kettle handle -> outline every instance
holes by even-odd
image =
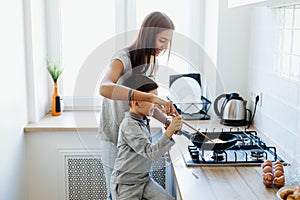
[[[221,117],[221,114],[222,110],[220,111],[218,107],[219,100],[222,98],[226,97],[226,94],[222,94],[220,95],[215,99],[214,104],[214,110],[217,116]]]

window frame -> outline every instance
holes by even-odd
[[[62,31],[60,15],[60,0],[45,1],[46,17],[47,43],[47,48],[48,58],[56,62],[61,63],[62,59]],[[135,30],[137,21],[136,18],[136,2],[129,0],[115,0],[115,9],[119,11],[116,14],[115,29],[116,35],[123,32]],[[64,96],[63,88],[59,86],[59,92],[63,98],[63,110],[71,111],[80,110],[100,110],[102,96],[82,97]],[[194,7],[190,9],[196,9],[200,11],[199,18],[200,16],[199,22],[203,22],[204,15],[203,13],[204,3],[197,3],[198,9]],[[203,27],[198,27],[201,29],[196,31],[198,35],[196,36],[199,42],[199,43],[203,42]],[[51,81],[49,78],[49,93],[49,103],[51,105],[52,85]],[[63,77],[63,73],[61,78],[59,80],[59,85],[62,85]],[[128,38],[124,38],[124,44],[128,44]],[[73,102],[76,102],[76,105],[73,105]],[[49,109],[51,107],[49,104]],[[203,25],[203,23],[199,23]]]
[[[49,1],[46,1],[46,19],[47,41],[47,46],[48,58],[58,63],[62,63],[62,36],[61,17],[60,10],[61,12],[60,1],[62,0],[53,0]],[[82,97],[64,96],[64,92],[62,88],[63,87],[59,87],[59,93],[63,96],[62,100],[63,110],[71,111],[74,110],[98,110],[100,106],[102,96],[94,97]],[[134,2],[126,1],[115,0],[115,9],[119,9],[116,13],[115,30],[116,34],[123,32],[129,29],[128,25],[131,20],[132,16],[127,13],[134,13],[131,11],[135,9]],[[49,101],[51,104],[51,98],[52,92],[51,81],[49,81]],[[58,81],[59,85],[63,85],[63,73],[62,76]],[[73,102],[76,102],[76,105],[73,105]]]
[[[275,8],[276,22],[276,32],[277,50],[275,50],[274,57],[274,72],[279,76],[293,81],[300,82],[300,63],[299,66],[298,71],[298,75],[294,74],[292,71],[292,59],[296,57],[300,60],[300,55],[295,54],[294,49],[294,34],[295,30],[300,30],[300,27],[296,28],[295,25],[295,11],[296,9],[300,9],[300,5],[298,2],[297,4],[287,5],[282,6],[278,7]],[[285,23],[286,23],[286,16],[287,12],[285,11],[288,9],[292,9],[292,22],[291,27],[287,27]],[[286,31],[291,31],[290,36],[290,43],[287,48],[288,48],[288,52],[284,50],[284,45],[285,40],[284,33]],[[288,57],[289,62],[288,60],[289,65],[287,67],[283,61],[284,57]],[[282,16],[280,16],[280,12],[282,12]]]

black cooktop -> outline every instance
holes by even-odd
[[[225,166],[259,166],[266,160],[276,161],[277,160],[281,161],[285,166],[286,164],[285,162],[278,154],[275,146],[269,146],[258,136],[256,131],[251,131],[239,129],[236,131],[229,131],[213,132],[218,134],[227,133],[234,134],[239,138],[235,145],[225,150],[220,150],[216,151],[210,150],[203,150],[193,145],[188,145],[188,152],[182,155],[187,166]],[[203,132],[209,136],[210,132]]]

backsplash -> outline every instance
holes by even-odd
[[[280,76],[274,72],[274,49],[276,45],[275,42],[275,29],[274,10],[266,7],[262,7],[253,9],[252,17],[250,45],[249,72],[248,83],[248,91],[259,91],[263,93],[262,106],[258,106],[257,109],[254,121],[256,127],[274,141],[278,145],[285,149],[293,158],[296,154],[300,155],[300,148],[298,147],[300,144],[300,101],[299,97],[300,93],[300,83]]]

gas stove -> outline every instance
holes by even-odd
[[[183,154],[183,157],[187,166],[259,166],[266,160],[276,161],[277,160],[281,161],[285,165],[286,165],[285,161],[277,154],[276,146],[269,146],[258,136],[256,131],[249,130],[245,129],[245,130],[239,128],[235,131],[231,129],[227,131],[214,132],[220,134],[224,133],[228,133],[236,135],[238,139],[234,146],[224,150],[203,150],[193,145],[188,145],[188,153]],[[205,134],[209,135],[210,132],[205,131]]]

